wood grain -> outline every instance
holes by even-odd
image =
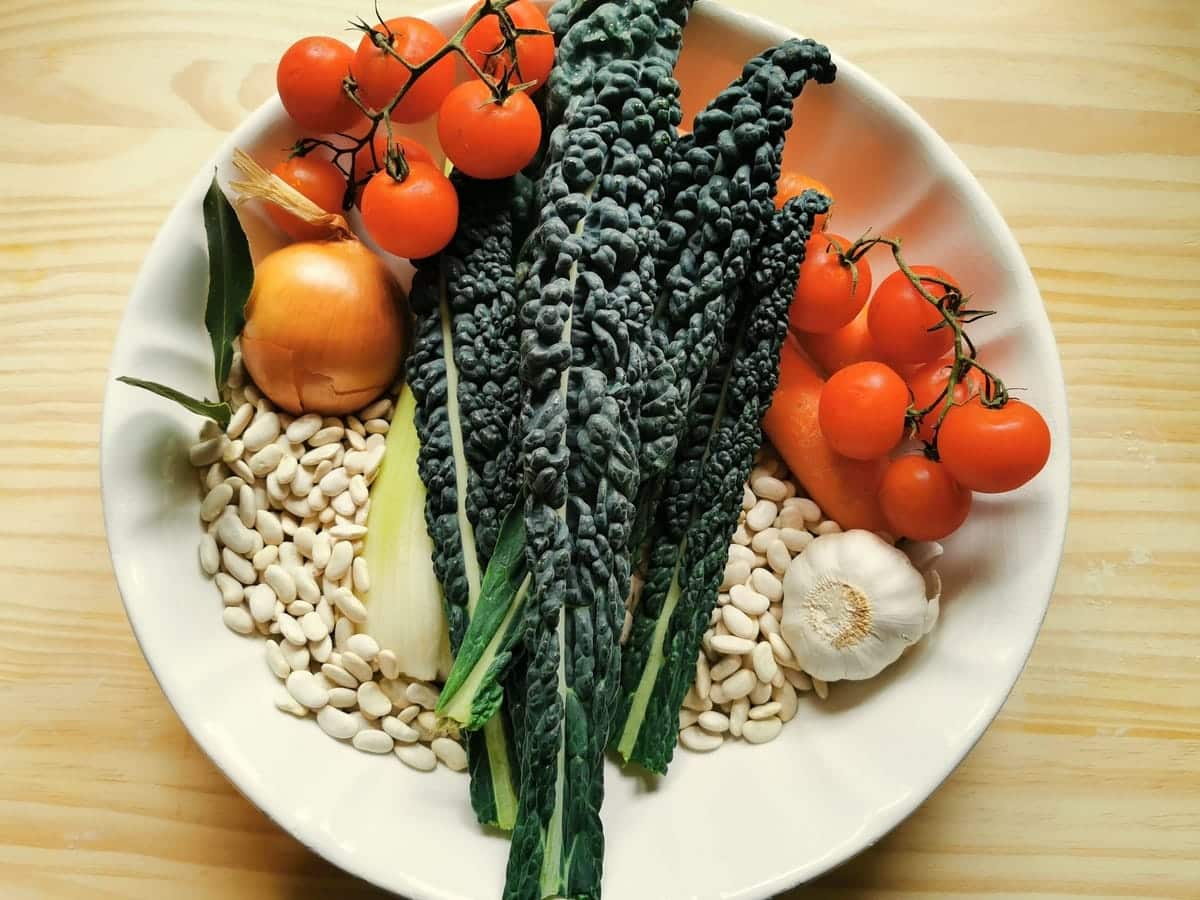
[[[901,94],[945,136],[981,179],[1016,232],[1043,290],[1066,369],[1072,413],[1074,489],[1066,555],[1049,616],[1029,666],[999,719],[945,787],[881,844],[792,898],[1194,898],[1200,895],[1200,318],[1200,10],[1195,2],[929,0],[918,5],[861,0],[830,4],[739,0],[733,4],[826,40]],[[240,0],[62,0],[53,4],[8,0],[0,6],[0,329],[0,586],[0,894],[8,900],[59,898],[377,898],[383,895],[314,857],[239,796],[190,741],[159,691],[126,625],[109,566],[101,521],[96,465],[98,422],[110,348],[136,269],[170,204],[225,134],[273,89],[273,60],[296,36],[330,30],[367,9],[362,0],[245,3]],[[428,4],[391,0],[387,13],[416,12]]]

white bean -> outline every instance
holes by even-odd
[[[355,504],[361,506],[367,499],[369,495],[368,488],[365,480],[361,474],[357,474],[350,478],[349,487],[350,494]]]
[[[416,743],[419,738],[418,732],[408,724],[395,716],[385,716],[380,723],[384,731],[397,741],[403,743]]]
[[[754,707],[749,711],[749,720],[759,720],[769,718],[778,715],[782,709],[781,703],[777,701],[770,701]]]
[[[300,646],[285,642],[280,645],[280,649],[292,670],[295,671],[302,670],[307,671],[310,661],[310,653],[307,646]]]
[[[774,502],[764,499],[759,501],[747,512],[745,521],[748,529],[755,531],[760,531],[770,526],[774,521],[778,513],[778,507]]]
[[[307,570],[301,567],[295,567],[287,570],[295,583],[297,596],[311,603],[317,603],[320,598],[320,591],[314,578]]]
[[[317,642],[310,641],[308,646],[313,659],[322,664],[329,659],[332,654],[332,641],[329,635],[327,634]]]
[[[357,508],[353,500],[348,491],[344,491],[333,497],[329,508],[338,516],[347,518],[352,517],[355,513]]]
[[[325,461],[331,461],[337,454],[340,447],[336,444],[328,444],[321,447],[315,448],[306,452],[299,460],[301,466],[316,466]]]
[[[346,648],[368,663],[375,659],[380,651],[378,642],[367,633],[353,634],[347,641]]]
[[[767,598],[745,585],[736,585],[730,589],[729,594],[732,604],[748,616],[757,617],[768,610],[770,603]]]
[[[727,559],[731,563],[740,560],[744,561],[751,567],[755,566],[756,555],[751,548],[738,544],[730,544]]]
[[[200,512],[201,518],[204,522],[209,523],[216,521],[233,497],[234,489],[227,483],[222,481],[209,490],[201,503]]]
[[[255,543],[252,531],[245,527],[231,507],[227,507],[227,511],[217,520],[216,535],[219,541],[226,547],[241,555],[253,553]],[[247,489],[244,485],[243,490]]]
[[[352,543],[343,540],[338,542],[333,546],[324,568],[326,576],[334,580],[340,580],[349,572],[354,556]],[[321,567],[318,561],[314,555],[314,563]]]
[[[780,622],[769,609],[759,616],[758,621],[760,631],[763,635],[780,634]]]
[[[799,667],[794,655],[780,634],[768,634],[768,640],[773,652],[775,658],[778,664],[787,668],[793,668],[798,669]]]
[[[190,463],[197,468],[208,466],[221,459],[226,444],[228,440],[223,434],[208,439],[200,441],[190,447],[188,455]]]
[[[692,726],[682,730],[679,735],[680,742],[685,748],[697,752],[708,752],[719,748],[724,741],[724,735],[710,733],[696,726]]]
[[[743,728],[748,718],[748,714],[750,705],[748,699],[744,697],[732,702],[729,715],[730,721],[730,731],[733,736],[737,737],[741,737],[743,732]]]
[[[332,634],[336,624],[336,619],[331,606],[323,596],[316,605],[316,612],[321,618],[326,627],[327,633]]]
[[[286,678],[286,686],[289,693],[299,702],[311,710],[318,710],[327,705],[329,697],[328,690],[321,685],[311,673],[306,670],[295,670]]]
[[[711,733],[720,734],[729,730],[729,718],[724,714],[714,710],[710,710],[699,714],[697,721],[701,728]]]
[[[787,501],[791,507],[798,511],[806,522],[819,522],[822,517],[822,512],[819,506],[810,499],[806,498],[796,497]]]
[[[720,590],[727,591],[735,584],[743,584],[750,577],[751,571],[750,566],[745,560],[738,560],[729,562],[725,567],[722,582],[720,586]]]
[[[754,671],[746,669],[741,669],[721,683],[722,690],[728,700],[733,701],[748,696],[755,686],[757,682]]]
[[[393,408],[391,399],[384,397],[375,401],[360,411],[357,416],[351,416],[350,420],[357,419],[363,421],[379,418],[386,418],[390,417]]]
[[[256,571],[263,572],[271,565],[277,562],[279,553],[279,548],[275,545],[264,545],[252,558],[252,564]]]
[[[713,708],[714,703],[711,689],[709,698],[700,698],[695,689],[695,685],[689,687],[682,704],[684,708],[700,712]],[[716,690],[720,685],[713,684],[712,690]]]
[[[350,689],[357,690],[358,684],[358,680],[340,665],[332,662],[327,662],[322,665],[321,669],[322,673],[332,682],[336,685]]]
[[[391,752],[394,747],[394,741],[392,737],[383,731],[375,729],[366,729],[355,733],[352,742],[355,748],[365,752],[377,754],[385,754]]]
[[[349,478],[344,467],[339,467],[333,469],[322,477],[318,485],[323,493],[328,497],[333,497],[347,490],[349,486]]]
[[[367,593],[370,589],[370,579],[366,560],[362,557],[356,557],[353,562],[351,568],[353,587],[360,593]]]
[[[828,685],[825,681],[815,677],[816,676],[810,676],[814,690],[818,697],[823,700],[828,698]]]
[[[334,603],[346,617],[357,623],[364,623],[367,618],[367,612],[365,607],[351,591],[345,588],[340,588],[332,594],[332,599]]]
[[[786,572],[791,562],[791,556],[787,547],[782,540],[775,540],[770,546],[767,551],[767,561],[771,568],[777,574],[781,576]]]
[[[290,443],[300,444],[305,442],[319,431],[322,425],[322,420],[320,416],[312,412],[301,416],[294,420],[286,429],[286,435]]]
[[[285,612],[278,615],[276,619],[279,625],[281,635],[290,643],[298,646],[307,645],[308,639],[305,634],[298,621],[290,615]]]
[[[752,540],[750,533],[746,528],[744,523],[739,523],[732,537],[733,542],[740,545],[750,545]]]
[[[774,689],[773,696],[780,705],[779,718],[785,723],[793,719],[798,710],[798,696],[794,687],[785,681],[782,685]]]
[[[374,681],[365,681],[359,687],[357,692],[358,706],[368,717],[377,718],[390,714],[392,710],[392,700],[385,695]]]
[[[685,709],[681,709],[679,713],[679,719],[678,730],[682,730],[695,724],[698,722],[699,713],[692,710]]]
[[[317,720],[322,730],[335,739],[346,740],[354,737],[358,730],[357,723],[351,715],[327,704],[317,713]]]
[[[465,750],[458,741],[445,737],[438,737],[431,742],[430,747],[438,759],[446,766],[453,771],[464,771],[467,766],[467,758]]]
[[[312,549],[312,560],[317,570],[323,570],[327,567],[330,560],[332,548],[332,544],[328,536],[322,533],[315,538]],[[337,580],[334,576],[330,576],[333,580]]]
[[[274,564],[267,567],[263,576],[265,581],[285,604],[289,604],[296,599],[298,593],[296,580],[288,571],[278,564]],[[312,603],[307,597],[301,597],[307,602]]]
[[[760,498],[776,502],[786,499],[788,495],[787,485],[779,479],[767,474],[764,474],[751,480],[751,489]]]
[[[267,509],[260,509],[256,511],[254,524],[256,529],[263,538],[264,542],[268,545],[280,545],[283,541],[284,534],[280,520],[277,514]]]
[[[697,660],[695,682],[694,681],[696,691],[699,697],[704,698],[708,697],[712,684],[709,664],[706,656],[700,651]]]
[[[758,636],[758,626],[756,620],[749,617],[741,610],[731,604],[721,608],[722,620],[732,636],[752,640]]]
[[[812,534],[806,530],[791,528],[784,528],[780,530],[779,536],[786,548],[793,553],[798,553],[804,550],[808,545],[814,539]]]
[[[373,672],[371,666],[363,660],[355,653],[347,649],[342,652],[341,657],[341,666],[361,682],[366,682],[372,679]]]
[[[341,441],[344,434],[344,428],[340,424],[323,427],[311,436],[307,441],[310,446],[315,448],[329,444],[333,444]]]
[[[772,601],[781,600],[783,593],[782,583],[776,575],[767,569],[758,568],[750,576],[750,584],[758,593],[762,594]]]
[[[221,551],[221,563],[227,572],[239,581],[246,585],[254,584],[257,579],[257,573],[254,569],[252,563],[248,560],[234,552],[231,548],[227,547]]]
[[[273,640],[267,640],[265,643],[265,653],[268,666],[272,673],[281,679],[286,679],[292,670],[281,650],[279,644]]]
[[[758,499],[749,486],[750,485],[743,485],[742,510],[748,512],[756,504]]]
[[[378,658],[381,674],[386,678],[393,679],[399,676],[399,664],[397,659],[391,650],[382,650],[379,654]]]
[[[796,691],[803,692],[811,691],[813,688],[813,683],[807,674],[797,669],[783,668],[786,680]]]
[[[764,683],[760,681],[755,684],[748,697],[752,705],[759,705],[765,703],[770,699],[772,687],[769,683]]]
[[[773,526],[765,529],[755,534],[751,542],[751,546],[754,552],[758,554],[765,554],[768,547],[779,536],[780,530]]]
[[[436,706],[438,698],[438,692],[434,690],[426,684],[419,682],[414,682],[408,686],[406,693],[408,700],[421,706],[426,709],[432,710]]]
[[[277,598],[274,591],[267,585],[257,584],[246,588],[245,593],[250,613],[255,621],[261,623],[270,622],[275,616]]]
[[[252,633],[254,629],[254,621],[243,606],[230,606],[223,609],[222,618],[225,625],[231,630],[243,635]]]
[[[708,697],[706,701],[706,705],[699,708],[700,711],[705,711],[715,705],[718,706],[728,703],[729,699],[725,694],[724,689],[720,683],[713,683],[710,688]]]
[[[284,688],[279,688],[273,697],[273,701],[276,708],[280,710],[291,714],[298,717],[304,717],[308,715],[308,709],[300,703]]]
[[[243,432],[253,417],[255,410],[252,404],[243,402],[237,409],[232,416],[226,430],[226,434],[231,440],[240,437]]]
[[[224,606],[239,606],[244,597],[244,588],[241,583],[226,573],[217,571],[213,576],[216,584],[221,593]]]
[[[751,655],[755,673],[760,683],[770,684],[778,672],[778,665],[775,660],[772,648],[769,642],[763,642],[756,645]]]
[[[433,771],[437,765],[437,758],[430,748],[418,743],[407,743],[398,745],[394,749],[395,755],[406,765],[419,771]]]
[[[727,655],[740,655],[751,652],[754,648],[754,641],[730,634],[716,634],[711,641],[711,645],[716,652]],[[728,610],[733,607],[723,607]]]
[[[280,434],[280,424],[278,416],[272,412],[263,412],[258,414],[242,435],[247,452],[254,453],[271,444]]]
[[[291,494],[296,498],[306,497],[313,487],[313,475],[308,469],[300,467],[297,470],[290,483],[289,488]]]
[[[710,675],[713,682],[720,682],[742,668],[740,656],[728,656],[711,666]]]
[[[328,636],[328,630],[320,616],[315,612],[307,612],[299,621],[300,626],[307,641],[312,642],[318,642]]]
[[[778,736],[782,728],[782,721],[776,717],[771,717],[763,719],[747,721],[742,730],[742,736],[748,742],[754,744],[760,744],[768,742]]]

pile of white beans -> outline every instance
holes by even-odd
[[[438,732],[434,711],[438,687],[402,677],[396,656],[373,639],[367,629],[367,608],[360,597],[368,591],[370,576],[362,552],[370,503],[369,486],[379,471],[393,408],[385,398],[347,417],[291,416],[277,410],[247,379],[237,358],[230,376],[230,401],[235,411],[225,432],[209,421],[188,456],[201,472],[205,492],[199,513],[206,530],[200,545],[200,565],[221,591],[224,624],[237,634],[265,636],[266,665],[281,682],[274,699],[277,708],[296,717],[314,716],[323,732],[370,754],[393,754],[415,770],[432,771],[439,762],[454,770],[466,769],[466,755],[459,741]]]
[[[742,511],[732,540],[720,592],[698,655],[695,680],[686,697],[679,718],[680,744],[693,751],[712,751],[732,737],[759,744],[773,740],[797,713],[800,693],[814,691],[822,700],[828,696],[827,684],[806,674],[781,637],[783,577],[793,558],[801,554],[816,535],[842,530],[835,521],[824,519],[816,502],[798,495],[798,487],[771,447],[764,447],[744,489]]]

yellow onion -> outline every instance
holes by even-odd
[[[257,263],[240,341],[244,364],[257,387],[278,406],[294,414],[313,413],[341,416],[367,405],[390,387],[399,373],[406,347],[408,320],[405,294],[383,262],[354,236],[342,216],[325,212],[238,149],[233,162],[248,180],[232,183],[243,199],[258,198],[271,203],[323,230],[330,239],[290,244],[269,254]]]
[[[257,265],[240,344],[246,369],[259,389],[277,405],[294,414],[314,412],[339,416],[369,404],[392,384],[399,372],[406,342],[405,295],[380,259],[356,239],[295,243],[269,254]]]

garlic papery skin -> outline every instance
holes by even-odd
[[[871,679],[898,658],[905,649],[918,641],[936,622],[938,606],[927,599],[926,579],[904,552],[886,543],[870,531],[855,530],[818,536],[790,565],[783,580],[784,597],[781,635],[806,673],[825,681]]]

